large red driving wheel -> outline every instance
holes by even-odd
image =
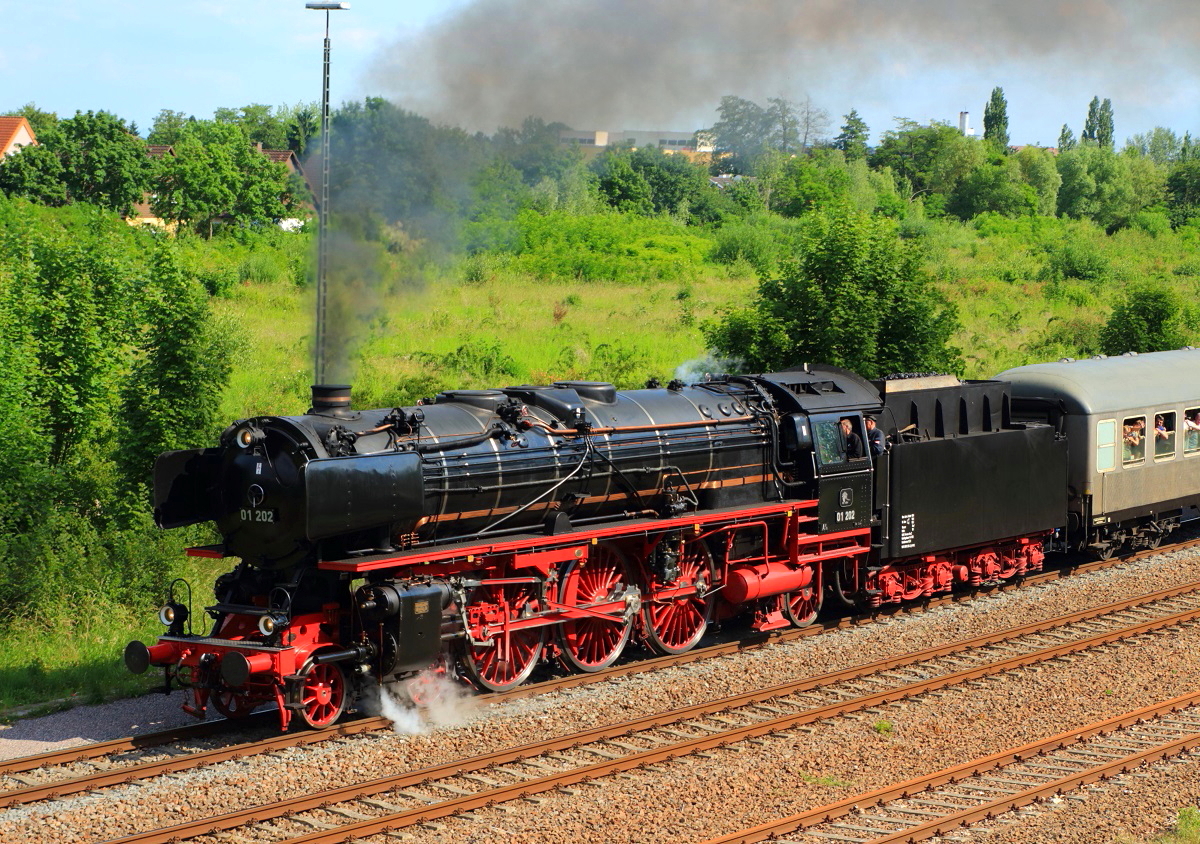
[[[464,670],[477,686],[486,690],[500,692],[511,690],[526,680],[535,668],[542,654],[546,636],[545,626],[513,630],[507,624],[539,611],[538,601],[531,584],[485,584],[474,589],[470,600],[469,615],[479,620],[480,627],[488,629],[485,635],[476,635],[477,644],[466,641],[462,661]]]
[[[696,645],[704,635],[714,607],[716,594],[713,590],[715,571],[712,556],[706,544],[702,541],[684,543],[677,564],[679,574],[666,583],[651,569],[642,612],[642,620],[647,644],[660,654],[671,655],[684,653]],[[686,592],[678,597],[670,597],[670,592],[682,589]]]
[[[558,602],[571,607],[586,607],[620,600],[634,587],[627,560],[622,552],[613,545],[605,543],[594,547],[586,559],[574,561],[563,575]],[[561,659],[568,668],[584,672],[598,671],[611,665],[621,654],[631,634],[632,616],[613,621],[607,618],[591,617],[570,620],[561,625],[559,635]]]
[[[300,681],[300,701],[302,708],[298,711],[304,722],[310,727],[317,728],[326,726],[336,721],[344,713],[347,703],[347,684],[345,674],[341,666],[336,663],[320,664],[311,663],[302,673]]]

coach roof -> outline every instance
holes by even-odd
[[[1179,350],[1076,360],[1068,359],[1053,363],[1036,364],[1009,369],[996,375],[996,379],[1012,382],[1013,396],[1060,398],[1072,414],[1100,415],[1141,408],[1162,407],[1178,404],[1200,404],[1200,349],[1187,347]]]

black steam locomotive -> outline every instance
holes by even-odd
[[[229,426],[216,448],[163,454],[155,469],[156,520],[164,528],[213,521],[224,543],[190,553],[241,560],[216,582],[210,629],[192,634],[186,606],[172,598],[160,613],[168,632],[153,646],[130,642],[124,658],[133,672],[163,665],[168,681],[194,690],[186,708],[201,716],[209,705],[234,718],[274,700],[285,730],[294,714],[311,727],[334,722],[366,687],[431,669],[465,675],[479,689],[507,690],[525,681],[542,660],[556,659],[572,671],[595,671],[614,663],[632,637],[658,653],[678,654],[696,645],[712,620],[745,614],[756,631],[812,623],[827,596],[853,606],[879,606],[1039,570],[1047,548],[1088,545],[1096,531],[1068,525],[1070,501],[1065,414],[1045,395],[1014,399],[1011,383],[928,376],[870,382],[834,366],[806,366],[796,370],[626,391],[596,381],[444,393],[417,407],[354,411],[348,387],[314,387],[312,409],[301,417],[255,417]],[[871,449],[867,416],[887,435],[885,450]]]

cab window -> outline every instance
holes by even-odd
[[[1145,461],[1147,431],[1146,426],[1146,418],[1142,416],[1124,418],[1122,425],[1122,465],[1128,467],[1139,465]]]
[[[830,417],[812,419],[812,427],[818,460],[824,466],[843,464],[853,460],[866,458],[865,433],[861,419],[859,416]]]

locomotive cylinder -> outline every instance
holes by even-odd
[[[738,604],[764,597],[768,597],[805,588],[811,585],[813,580],[813,571],[811,567],[795,568],[784,563],[773,562],[755,566],[739,566],[731,569],[727,577],[723,591],[724,598],[731,603]]]

